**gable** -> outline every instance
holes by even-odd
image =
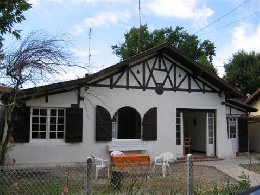
[[[98,79],[88,85],[93,86],[100,87],[119,88],[134,89],[151,90],[155,90],[158,94],[162,94],[165,91],[175,91],[198,92],[209,92],[220,93],[220,90],[201,78],[186,67],[172,58],[166,55],[160,54],[156,55],[139,62],[130,64],[121,69],[121,71],[112,74],[101,79]]]

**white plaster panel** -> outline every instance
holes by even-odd
[[[73,104],[77,104],[77,92],[71,91],[73,92],[68,92],[59,94],[51,95],[48,96],[48,102],[45,101],[45,97],[35,98],[37,99],[32,99],[26,102],[27,107],[28,106],[41,107],[70,107],[72,103]]]

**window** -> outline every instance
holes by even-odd
[[[112,120],[112,138],[115,139],[141,139],[141,119],[140,115],[134,108],[128,107],[122,107],[116,112]]]
[[[177,111],[176,114],[176,145],[181,145],[181,137],[182,121],[182,112]]]
[[[207,114],[207,118],[208,134],[208,144],[213,144],[214,142],[214,113],[209,113]]]
[[[31,138],[34,139],[64,139],[65,125],[65,109],[59,108],[32,108],[31,121]]]
[[[237,137],[236,133],[237,135],[237,118],[231,117],[229,118],[228,119],[228,126],[229,138],[235,138]]]
[[[118,113],[116,113],[113,118],[112,121],[112,138],[115,139],[117,138],[117,134],[118,124]]]

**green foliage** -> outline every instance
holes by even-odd
[[[31,8],[31,5],[26,1],[28,0],[1,0],[0,3],[0,34],[2,35],[7,33],[11,33],[12,34],[18,39],[20,38],[20,30],[14,30],[12,29],[14,24],[17,23],[21,23],[25,18],[23,14],[24,11],[26,11]]]
[[[253,93],[260,85],[260,54],[253,51],[253,52],[248,53],[242,50],[243,51],[239,51],[233,55],[229,62],[224,65],[226,73],[225,77],[224,78],[230,83],[235,86],[239,89],[244,93]]]
[[[21,30],[19,30],[13,29],[13,25],[16,23],[21,23],[24,19],[25,21],[25,17],[23,14],[24,11],[26,11],[31,8],[31,5],[26,1],[28,0],[1,0],[0,3],[0,58],[1,60],[4,56],[4,55],[1,48],[3,47],[3,35],[8,33],[13,35],[16,39],[20,39],[20,34]]]
[[[124,38],[125,36],[125,41],[121,44],[112,46],[113,52],[123,60],[124,60],[146,50],[159,45],[163,43],[168,43],[178,49],[184,53],[192,59],[200,63],[213,72],[217,74],[217,70],[214,67],[212,63],[213,56],[215,56],[215,47],[213,43],[208,40],[201,41],[196,35],[191,35],[186,32],[183,28],[178,26],[174,29],[171,27],[162,28],[153,30],[154,31],[149,31],[147,25],[142,25],[140,28],[132,27],[129,32],[125,33]]]

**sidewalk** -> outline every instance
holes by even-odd
[[[241,158],[237,157],[238,158],[227,158],[223,160],[217,161],[205,161],[197,162],[193,163],[196,165],[200,165],[213,166],[219,170],[232,177],[235,179],[240,180],[240,176],[241,176],[243,172],[248,176],[249,176],[249,178],[251,186],[256,186],[260,184],[260,174],[258,174],[256,173],[243,168],[244,167],[239,166],[239,164],[245,164],[256,163],[260,163],[260,160],[254,157],[248,158],[244,158],[246,157]]]

